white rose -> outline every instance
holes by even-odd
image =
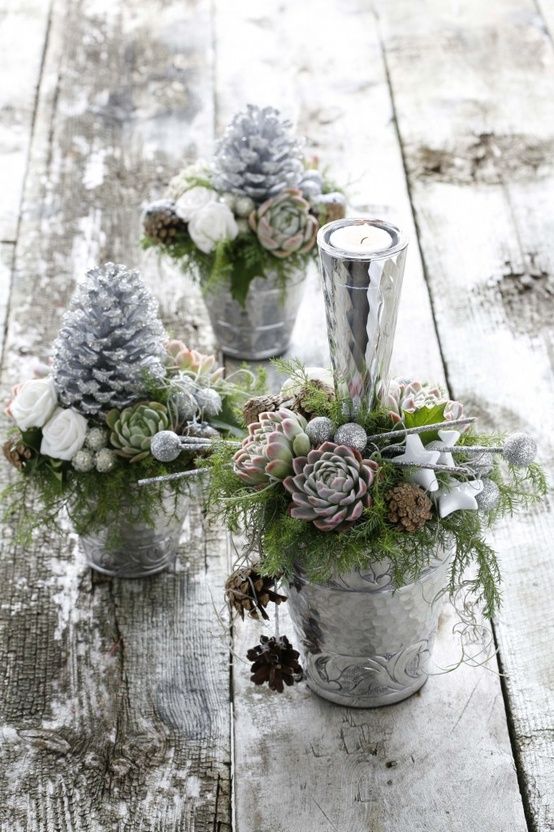
[[[190,222],[193,218],[202,208],[216,200],[217,196],[216,192],[212,189],[201,186],[194,186],[183,193],[175,203],[175,210],[178,216],[185,222]]]
[[[326,385],[333,390],[334,386],[334,381],[331,369],[320,367],[307,367],[303,369],[305,375],[309,380],[318,381]],[[281,388],[281,393],[286,396],[293,397],[299,393],[302,387],[303,373],[296,376],[291,376],[284,381]]]
[[[86,418],[73,409],[57,407],[50,420],[44,425],[40,453],[58,459],[71,460],[83,446],[87,431],[88,423]]]
[[[223,202],[212,202],[200,210],[191,220],[188,227],[189,234],[197,247],[206,254],[211,253],[219,241],[235,239],[238,233],[238,227],[232,212]]]
[[[47,378],[33,379],[22,384],[19,388],[15,397],[9,406],[8,411],[17,425],[22,430],[26,430],[32,427],[42,427],[48,420],[57,406],[57,393],[51,376]]]

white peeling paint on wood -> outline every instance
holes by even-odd
[[[493,671],[462,667],[454,673],[432,678],[419,695],[400,705],[374,711],[345,709],[320,701],[303,684],[281,695],[255,688],[249,681],[248,664],[237,658],[234,663],[235,755],[235,784],[237,832],[259,829],[289,832],[329,829],[338,832],[414,832],[449,829],[459,832],[482,828],[522,832],[526,829],[507,731],[500,684]],[[279,41],[266,37],[264,63],[259,73],[247,72],[250,52],[259,53],[260,10],[256,7],[231,15],[225,3],[218,4],[217,38],[222,55],[231,54],[231,44],[242,43],[232,66],[217,60],[218,78],[231,74],[237,99],[260,101],[271,71],[280,77],[275,88],[279,96],[294,88],[296,99],[286,101],[289,111],[296,112],[303,133],[315,136],[321,161],[331,160],[334,179],[354,178],[352,202],[371,203],[371,213],[391,212],[382,206],[395,204],[395,214],[412,235],[394,362],[399,373],[443,378],[438,345],[416,245],[400,150],[395,135],[392,109],[375,20],[363,2],[327,6],[323,17],[316,3],[279,3]],[[311,363],[327,353],[322,304],[313,297],[319,291],[315,276],[302,305],[290,352]],[[436,651],[437,665],[450,666],[458,658],[458,645],[452,633],[453,613],[448,609],[441,620]],[[258,626],[236,624],[235,652],[240,658],[260,639]],[[293,635],[286,608],[282,608],[280,631]],[[234,98],[218,102],[218,113],[230,116]],[[290,60],[286,68],[281,60],[284,53]],[[287,72],[294,82],[281,78]]]
[[[228,642],[225,613],[216,620],[212,598],[221,598],[228,559],[224,534],[216,524],[208,525],[194,500],[175,571],[144,581],[114,581],[91,574],[70,537],[46,538],[41,534],[24,553],[14,542],[11,528],[2,526],[1,580],[6,592],[1,612],[0,666],[4,676],[0,720],[4,751],[0,765],[0,829],[34,832],[55,828],[65,832],[188,830],[196,832],[224,832],[230,829],[230,738]],[[156,260],[139,251],[141,202],[154,198],[187,155],[202,154],[213,130],[211,24],[207,1],[96,3],[56,0],[42,79],[15,260],[4,370],[5,383],[30,374],[35,355],[45,359],[75,282],[85,269],[108,259],[142,266],[149,286],[160,291],[161,311],[169,330],[203,349],[212,342],[205,309],[179,274],[161,275]]]
[[[550,427],[554,405],[552,382],[552,321],[554,317],[553,201],[554,95],[554,48],[531,2],[500,0],[484,5],[473,0],[454,6],[431,0],[416,8],[404,1],[379,6],[400,127],[435,308],[439,333],[453,392],[482,418],[481,425],[507,430],[524,429],[537,437],[541,461],[554,471],[554,449]],[[552,512],[543,507],[503,525],[495,536],[504,576],[504,603],[496,628],[513,727],[513,737],[533,830],[554,830],[554,717],[552,649],[546,635],[553,627],[554,563],[550,553],[553,531]]]
[[[2,3],[0,10],[0,76],[2,80],[0,87],[0,181],[2,185],[2,198],[0,204],[0,242],[15,241],[23,186],[28,156],[42,61],[47,38],[50,3],[46,0],[21,0],[17,3]]]

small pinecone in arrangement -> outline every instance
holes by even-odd
[[[251,618],[258,619],[260,614],[265,621],[269,618],[266,608],[270,602],[279,604],[287,600],[285,596],[275,592],[275,579],[268,576],[262,576],[254,569],[250,567],[243,567],[238,569],[230,575],[225,584],[225,594],[228,601],[231,605],[240,615],[243,620],[246,612]]]
[[[388,521],[408,532],[414,532],[423,527],[427,521],[432,518],[432,505],[431,501],[423,489],[415,484],[404,482],[394,487],[384,496],[388,506]]]
[[[243,408],[243,416],[246,425],[256,422],[260,413],[265,412],[273,412],[279,409],[282,402],[282,398],[279,394],[273,395],[270,394],[253,397],[246,402]]]
[[[276,637],[270,637],[261,635],[260,643],[247,652],[247,659],[253,663],[251,667],[251,681],[258,686],[267,682],[271,690],[283,693],[284,685],[291,686],[302,678],[302,668],[298,661],[299,652],[294,650],[286,636]]]
[[[8,439],[3,445],[3,453],[6,458],[13,466],[19,470],[23,469],[27,461],[31,459],[32,455],[32,450],[26,446],[23,442],[17,442],[12,439]]]
[[[314,387],[324,393],[328,401],[332,401],[335,394],[333,388],[328,385],[324,382],[313,378],[310,382],[310,388],[302,387],[296,394],[290,407],[295,412],[299,413],[308,419],[318,414],[311,410],[308,403],[310,395]]]
[[[143,217],[143,228],[145,236],[157,243],[163,244],[167,244],[172,242],[180,230],[186,229],[185,223],[180,219],[175,211],[174,203],[170,200],[157,200],[146,207]]]
[[[257,202],[261,202],[287,188],[296,187],[299,183],[304,170],[301,145],[297,138],[292,134],[290,122],[281,118],[279,111],[271,107],[262,108],[249,104],[246,109],[236,115],[228,126],[218,145],[214,160],[213,184],[217,190],[248,195]]]
[[[167,336],[158,314],[158,305],[143,282],[139,273],[124,266],[107,263],[89,271],[76,290],[53,348],[53,375],[60,402],[86,415],[95,415],[111,409],[122,409],[146,394],[146,379],[163,379],[165,372]]]

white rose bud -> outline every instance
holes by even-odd
[[[20,430],[26,430],[32,427],[42,427],[49,419],[57,406],[57,395],[55,386],[51,377],[30,380],[22,384],[13,400],[9,406],[8,411]]]
[[[232,212],[223,202],[212,202],[200,210],[191,220],[188,227],[189,234],[197,247],[206,254],[211,253],[219,241],[235,239],[238,233],[238,227]]]
[[[216,192],[212,189],[201,186],[194,186],[183,193],[175,203],[175,210],[178,216],[184,221],[188,223],[203,208],[216,200],[217,196]]]
[[[65,409],[58,407],[43,428],[43,432],[40,453],[58,459],[71,460],[79,450],[83,447],[88,426],[87,419],[72,408]]]

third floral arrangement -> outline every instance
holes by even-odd
[[[291,126],[274,108],[250,106],[235,116],[221,140],[211,163],[198,162],[187,167],[171,181],[167,198],[148,205],[144,217],[144,245],[158,247],[198,277],[203,287],[208,288],[213,281],[228,280],[232,297],[244,304],[252,279],[271,273],[277,274],[284,289],[288,278],[297,270],[304,268],[313,254],[319,225],[345,215],[345,198],[323,176],[316,166],[304,161],[301,143],[291,131]]]
[[[95,530],[119,516],[122,502],[132,494],[133,509],[146,523],[155,516],[160,491],[169,488],[177,498],[185,483],[177,479],[138,488],[139,481],[168,475],[192,466],[206,439],[243,435],[241,411],[244,400],[251,395],[253,376],[242,370],[227,379],[213,356],[204,355],[167,336],[158,314],[157,305],[137,272],[111,262],[89,272],[76,291],[54,346],[50,373],[45,377],[30,379],[15,387],[7,411],[14,425],[3,446],[5,457],[21,474],[5,492],[7,511],[16,510],[30,496],[39,497],[36,511],[25,513],[29,526],[56,525],[61,513],[66,510],[79,534]]]
[[[222,448],[211,458],[213,499],[222,506],[231,529],[246,531],[247,545],[244,554],[227,583],[227,598],[242,615],[267,618],[267,605],[285,600],[275,585],[280,578],[293,582],[298,573],[318,583],[386,559],[391,562],[396,587],[417,580],[440,553],[451,552],[450,590],[453,594],[463,581],[473,596],[473,603],[483,602],[487,616],[493,615],[500,601],[500,575],[496,555],[486,539],[486,532],[500,517],[543,497],[547,486],[541,469],[535,461],[536,442],[523,432],[505,436],[476,433],[472,416],[464,416],[462,404],[449,399],[440,388],[418,382],[398,380],[381,390],[377,408],[349,416],[349,402],[337,399],[331,374],[325,370],[306,370],[300,365],[280,363],[291,375],[279,395],[253,398],[244,408],[249,432],[238,451]],[[285,636],[265,638],[249,652],[253,681],[280,690],[299,676],[298,655]],[[468,566],[474,565],[474,574],[463,578]]]

